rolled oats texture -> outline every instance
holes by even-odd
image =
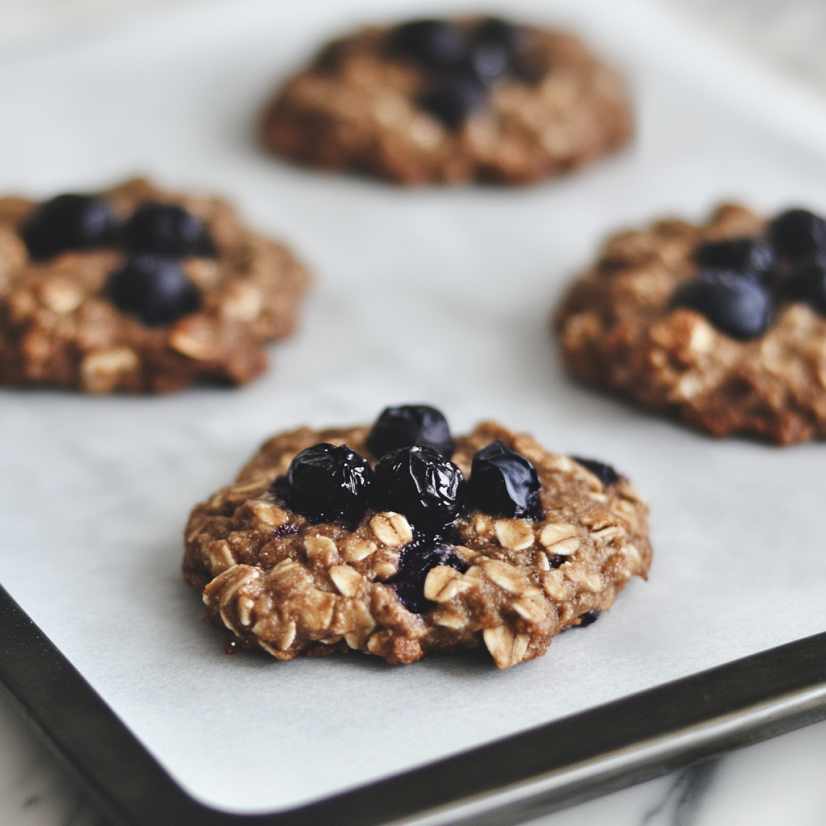
[[[100,193],[120,219],[125,219],[142,202],[153,201],[179,204],[204,221],[217,248],[217,257],[183,259],[183,270],[201,293],[201,308],[169,324],[151,327],[113,304],[104,293],[109,273],[123,265],[127,254],[116,245],[61,253],[44,261],[31,261],[19,232],[20,223],[38,206],[34,200],[15,196],[0,197],[0,385],[66,387],[95,395],[114,392],[157,393],[176,391],[196,381],[242,384],[260,375],[267,363],[266,343],[289,336],[297,325],[300,304],[309,282],[309,271],[286,245],[248,228],[230,203],[221,198],[167,190],[145,179],[135,178],[117,184]]]
[[[271,437],[242,469],[236,480],[193,509],[185,533],[184,576],[202,595],[210,616],[246,647],[262,650],[280,661],[353,649],[399,665],[413,662],[434,651],[484,647],[498,668],[507,668],[543,654],[554,636],[577,623],[582,615],[606,610],[633,576],[646,577],[651,560],[646,506],[627,478],[608,488],[585,467],[565,456],[547,451],[528,435],[514,433],[491,421],[458,439],[453,459],[467,476],[474,452],[498,439],[534,462],[541,481],[541,520],[498,518],[474,511],[454,524],[457,541],[453,551],[465,564],[464,572],[442,564],[430,569],[423,583],[424,596],[432,605],[421,614],[409,611],[397,596],[393,583],[404,548],[414,539],[414,528],[402,513],[369,510],[356,526],[336,522],[315,524],[281,502],[274,486],[298,451],[318,442],[345,444],[367,456],[367,427],[315,430],[306,427]]]
[[[670,308],[675,287],[698,275],[692,251],[702,242],[760,234],[765,218],[741,204],[727,203],[716,207],[704,221],[696,224],[676,218],[663,218],[644,227],[616,232],[604,242],[595,262],[575,279],[554,315],[553,324],[566,368],[575,376],[591,384],[614,391],[643,406],[667,413],[719,437],[744,434],[787,445],[826,436],[826,318],[804,302],[784,302],[766,333],[750,341],[738,341],[715,328],[703,315],[685,308]]]
[[[414,64],[387,54],[388,27],[366,27],[326,45],[315,59],[280,86],[263,112],[260,129],[263,146],[285,158],[316,167],[368,173],[402,184],[457,183],[479,180],[503,184],[524,184],[570,172],[623,147],[632,137],[634,120],[629,92],[620,74],[597,57],[578,36],[558,29],[522,26],[523,58],[538,69],[538,80],[509,76],[486,91],[485,104],[454,129],[423,109],[418,100],[428,84],[427,73]],[[475,20],[459,19],[457,25],[472,26]]]

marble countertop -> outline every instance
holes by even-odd
[[[533,826],[574,826],[609,823],[613,826],[737,826],[788,823],[794,826],[823,826],[826,815],[826,786],[822,781],[826,752],[826,722],[765,743],[759,744],[535,821]],[[712,0],[662,0],[681,6],[683,11],[714,22],[715,36],[730,38],[822,93],[826,104],[826,51],[821,47],[826,35],[826,9],[821,0],[734,0],[724,5]],[[0,823],[22,826],[106,826],[107,822],[94,811],[84,794],[35,735],[9,698],[0,694]],[[0,52],[25,48],[28,44],[84,34],[92,26],[123,24],[125,16],[138,14],[151,0],[139,4],[134,0],[0,0],[3,27],[0,33]]]

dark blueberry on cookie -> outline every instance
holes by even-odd
[[[39,260],[46,259],[65,251],[72,250],[88,249],[103,245],[111,241],[115,233],[116,219],[107,202],[99,197],[80,194],[62,194],[42,203],[25,219],[20,230],[31,257]]]
[[[446,418],[438,409],[427,405],[400,405],[385,408],[376,421],[367,438],[367,446],[372,454],[377,458],[397,449],[418,445],[431,448],[448,457],[453,453],[454,445]]]
[[[575,627],[584,628],[590,626],[598,620],[601,612],[595,611],[589,611],[579,616],[579,624]]]
[[[123,243],[129,251],[177,257],[198,256],[215,256],[216,250],[205,222],[178,205],[153,202],[146,202],[137,208],[123,228]]]
[[[292,460],[287,473],[285,490],[289,506],[295,511],[315,521],[329,521],[340,519],[355,521],[361,518],[368,504],[368,496],[374,475],[366,460],[347,446],[336,446],[326,443],[321,443],[303,450]]]
[[[821,314],[826,314],[826,258],[813,260],[792,271],[784,284],[784,297],[790,300],[807,303]]]
[[[609,487],[618,483],[622,477],[612,466],[593,459],[590,459],[577,456],[571,456],[573,460],[588,470],[600,480],[604,486]]]
[[[467,72],[459,72],[445,75],[435,80],[418,98],[418,105],[450,129],[458,129],[473,112],[483,105],[485,97],[484,86],[474,74]]]
[[[374,502],[377,508],[402,513],[418,528],[428,531],[439,530],[455,520],[462,506],[465,483],[461,470],[438,452],[428,447],[414,446],[397,450],[385,455],[375,467]]]
[[[736,238],[724,240],[707,242],[699,246],[695,252],[695,260],[701,268],[711,270],[725,270],[746,273],[762,274],[770,271],[776,263],[772,247],[762,239],[744,238]]]
[[[427,575],[432,568],[441,565],[451,567],[461,572],[465,572],[469,565],[454,552],[452,547],[428,536],[407,545],[401,552],[398,571],[388,583],[394,585],[398,598],[408,610],[417,613],[422,613],[432,604],[424,596],[424,586]]]
[[[478,452],[473,457],[471,475],[468,485],[470,506],[493,516],[520,517],[537,515],[540,484],[535,468],[531,462],[499,441],[495,441]]]
[[[509,71],[519,50],[519,29],[501,18],[485,18],[473,30],[471,40],[470,61],[477,74],[484,80],[496,80]]]
[[[433,19],[421,19],[402,24],[393,30],[390,37],[390,46],[392,51],[429,69],[439,69],[459,65],[467,56],[467,46],[465,36],[461,28],[448,21]]]
[[[139,255],[131,258],[120,268],[109,275],[106,286],[106,292],[110,300],[123,311],[140,317],[145,325],[154,326],[169,324],[181,317],[197,310],[201,303],[200,293],[176,260],[152,255]]]
[[[724,271],[706,271],[695,279],[687,281],[678,287],[672,301],[673,308],[688,308],[702,314],[720,331],[736,339],[747,340],[761,336],[767,329],[773,317],[774,305],[769,291],[755,279]]]
[[[769,225],[768,234],[776,254],[780,257],[789,260],[797,260],[811,257],[826,251],[826,220],[810,211],[802,209],[790,209],[777,216]]]

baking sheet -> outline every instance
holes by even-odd
[[[238,199],[253,223],[289,238],[319,273],[300,335],[274,351],[274,368],[264,380],[237,392],[206,388],[162,399],[90,399],[59,393],[2,392],[0,508],[4,585],[181,785],[205,803],[238,812],[284,809],[821,630],[826,626],[826,557],[816,528],[822,496],[822,444],[782,450],[743,441],[715,442],[576,386],[563,377],[546,332],[546,315],[567,279],[608,229],[674,209],[696,217],[721,195],[738,195],[770,210],[795,200],[826,209],[826,118],[775,82],[695,38],[648,2],[509,2],[509,13],[573,22],[625,66],[638,94],[641,136],[635,149],[557,184],[507,192],[491,189],[401,192],[387,186],[291,169],[261,156],[251,142],[252,115],[273,81],[341,22],[422,9],[420,4],[371,0],[304,1],[300,6],[259,2],[214,2],[156,16],[127,31],[0,64],[0,185],[45,193],[94,184],[136,170],[146,170],[173,184],[215,187]],[[490,415],[533,433],[552,448],[609,459],[631,475],[651,501],[656,555],[650,584],[635,583],[600,623],[557,640],[546,658],[501,674],[480,660],[441,658],[398,670],[358,657],[278,664],[253,656],[224,656],[221,633],[201,621],[200,601],[179,580],[180,533],[191,503],[225,482],[265,435],[296,424],[370,421],[386,402],[426,399],[444,408],[457,432]]]

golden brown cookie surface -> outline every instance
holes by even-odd
[[[595,263],[575,280],[555,314],[554,326],[562,347],[565,364],[574,375],[590,383],[608,388],[645,406],[674,415],[717,436],[748,434],[784,445],[826,436],[826,318],[815,294],[806,301],[789,289],[798,278],[818,278],[806,254],[803,261],[784,261],[782,253],[771,253],[766,272],[718,273],[703,266],[697,258],[718,254],[720,247],[736,255],[743,242],[762,245],[781,219],[771,222],[742,205],[724,204],[715,209],[706,221],[696,224],[674,219],[658,221],[643,229],[620,232],[607,239]],[[708,300],[680,301],[698,280],[717,281],[716,288],[730,291],[717,307]],[[741,277],[755,281],[754,288],[740,282]],[[760,303],[768,296],[765,318]],[[732,298],[732,283],[737,285],[737,295]],[[714,310],[723,314],[714,322]]]
[[[202,592],[211,618],[226,627],[246,647],[263,649],[279,660],[353,649],[396,663],[411,663],[436,650],[484,646],[501,669],[543,655],[554,636],[570,626],[584,625],[612,605],[617,595],[633,576],[646,577],[651,560],[646,507],[628,480],[597,464],[595,472],[569,457],[549,452],[528,435],[514,433],[493,422],[483,422],[465,437],[456,438],[452,459],[464,478],[473,481],[471,466],[476,453],[497,440],[533,465],[539,484],[536,513],[518,518],[497,516],[480,511],[471,502],[461,509],[459,517],[436,537],[421,529],[413,511],[383,510],[371,505],[353,521],[318,521],[295,512],[282,485],[296,454],[319,443],[346,445],[374,466],[375,460],[367,446],[368,427],[320,430],[304,428],[275,436],[264,444],[240,472],[236,480],[193,509],[185,534],[184,574],[188,582]]]
[[[448,20],[421,20],[395,26],[370,26],[325,46],[314,61],[278,90],[266,108],[261,123],[261,140],[269,150],[303,164],[372,174],[404,184],[457,183],[476,180],[519,185],[562,174],[618,149],[630,139],[633,129],[630,105],[622,80],[574,35],[556,30],[479,17]]]
[[[94,196],[67,196],[95,200],[97,207],[79,216],[92,225],[66,230],[66,224],[77,217],[62,201],[38,203],[19,197],[0,198],[0,383],[16,385],[40,384],[76,388],[93,394],[119,391],[152,393],[175,390],[201,379],[242,384],[259,374],[266,365],[265,343],[289,335],[297,321],[299,303],[308,283],[307,271],[286,246],[248,229],[226,200],[167,191],[144,179],[130,179]],[[128,307],[121,293],[140,277],[152,277],[155,294],[143,289]],[[176,239],[168,233],[201,233],[173,255]],[[94,240],[101,209],[113,226]],[[61,233],[81,232],[82,247],[60,237]],[[122,271],[121,288],[113,294],[113,276]]]

